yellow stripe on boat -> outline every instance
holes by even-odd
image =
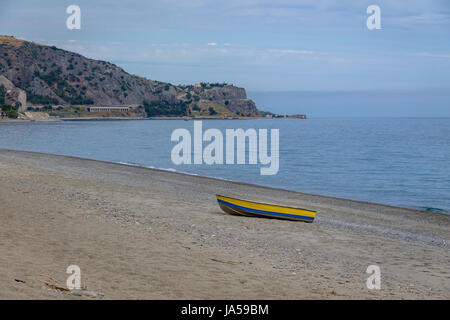
[[[217,195],[216,197],[220,207],[226,212],[231,213],[247,215],[263,216],[267,216],[275,218],[312,222],[316,216],[316,212],[314,211],[305,209],[289,207],[278,205],[256,202]]]

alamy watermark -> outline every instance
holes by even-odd
[[[171,160],[175,165],[188,164],[204,164],[211,165],[215,164],[220,165],[246,164],[246,141],[248,141],[248,164],[255,165],[259,164],[264,166],[260,168],[260,175],[274,175],[278,173],[279,167],[279,129],[270,129],[270,156],[268,152],[268,129],[248,129],[244,131],[243,129],[225,129],[225,156],[224,153],[224,136],[221,130],[212,128],[203,132],[202,120],[194,122],[193,140],[189,130],[182,128],[178,128],[171,133],[171,142],[178,142],[173,148],[171,152]],[[210,142],[204,147],[203,142]]]
[[[70,290],[74,290],[74,289],[78,290],[81,289],[81,270],[79,266],[77,265],[71,265],[67,267],[66,273],[70,274],[66,281],[67,288]]]
[[[81,29],[81,10],[79,6],[77,5],[71,5],[67,7],[66,12],[66,13],[71,15],[66,19],[66,27],[70,30],[72,30],[77,29],[77,30]]]
[[[381,271],[379,266],[377,265],[371,265],[367,267],[366,272],[366,273],[371,274],[367,279],[366,281],[366,285],[369,290],[374,290],[372,289],[380,290],[381,288]]]
[[[66,13],[70,15],[66,21],[66,27],[70,30],[77,30],[81,29],[81,8],[77,5],[72,4],[66,8]],[[381,8],[377,5],[369,5],[366,10],[366,13],[371,15],[366,19],[366,25],[369,30],[381,29]]]
[[[367,14],[372,14],[367,18],[366,22],[367,28],[370,30],[381,29],[381,10],[379,6],[377,5],[369,5],[366,11]]]

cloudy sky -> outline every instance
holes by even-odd
[[[338,0],[269,0],[131,0],[125,1],[103,0],[45,0],[39,1],[1,0],[0,33],[64,48],[90,57],[114,62],[129,72],[153,79],[179,84],[195,83],[201,81],[234,83],[252,92],[265,91],[302,91],[433,90],[450,91],[450,0]],[[81,30],[69,30],[66,26],[66,8],[73,3],[81,8]],[[368,30],[366,8],[373,3],[381,8],[381,30]]]

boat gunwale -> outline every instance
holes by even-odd
[[[293,209],[306,211],[315,213],[316,215],[317,213],[317,211],[302,208],[286,206],[275,204],[268,203],[262,202],[251,201],[243,199],[236,198],[224,196],[222,195],[216,194],[216,200],[218,196],[220,197],[227,198],[235,200],[243,201],[256,204],[270,205],[272,206],[288,208]]]
[[[252,212],[246,210],[257,210],[255,209],[247,208],[243,207],[237,208],[233,208],[233,204],[222,201],[224,200],[217,199],[221,208],[226,212],[223,208],[224,206],[230,210],[235,211],[232,214],[250,217],[254,217],[259,218],[264,217],[282,220],[299,221],[311,223],[315,220],[315,216],[313,217],[303,216],[299,216],[274,212]]]

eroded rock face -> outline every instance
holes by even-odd
[[[210,88],[201,89],[201,92],[198,87],[196,89],[198,92],[201,99],[206,100],[212,100],[225,105],[227,109],[238,115],[247,116],[256,116],[260,114],[255,104],[252,100],[247,98],[245,89],[231,85],[224,85],[222,86],[214,86]]]
[[[259,115],[259,111],[256,106],[254,102],[250,99],[240,99],[238,100],[229,100],[227,107],[229,110],[237,114],[237,115],[246,116],[257,116]]]
[[[247,99],[246,93],[244,88],[236,87],[232,85],[225,85],[220,87],[219,86],[215,87],[202,89],[196,88],[199,92],[201,99],[218,101],[222,101],[233,99],[233,100],[238,99]]]
[[[0,86],[4,87],[6,91],[5,98],[5,104],[14,105],[18,104],[19,102],[20,106],[19,111],[23,111],[24,110],[27,103],[27,96],[24,90],[21,89],[16,87],[11,81],[4,76],[0,74]]]

